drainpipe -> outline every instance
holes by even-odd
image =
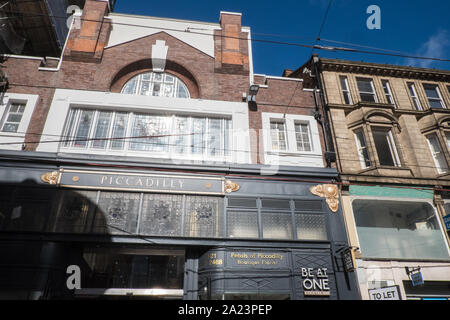
[[[327,163],[327,167],[331,167],[331,163],[336,161],[336,154],[334,144],[332,138],[329,119],[324,96],[325,90],[324,86],[322,85],[322,81],[318,66],[319,61],[319,57],[317,55],[313,55],[314,70],[317,82],[317,85],[320,91],[320,97],[324,119],[324,123],[323,123],[325,143],[326,148],[325,157]],[[315,98],[315,92],[314,95]]]

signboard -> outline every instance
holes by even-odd
[[[443,218],[445,225],[447,231],[450,231],[450,214],[443,217]]]
[[[318,269],[310,268],[301,268],[301,274],[303,279],[302,284],[304,291],[304,296],[330,296],[329,278],[327,272],[327,268],[316,268]]]
[[[419,272],[411,273],[410,275],[412,283],[413,286],[417,286],[425,284],[421,273],[419,270]]]
[[[216,195],[222,195],[239,189],[238,185],[229,181],[225,181],[224,177],[210,177],[179,175],[151,174],[124,173],[118,172],[86,171],[71,170],[61,169],[60,171],[49,173],[41,177],[42,180],[61,187],[91,189],[101,190],[151,192]]]
[[[346,272],[351,272],[355,270],[356,266],[356,264],[354,252],[352,248],[347,248],[349,249],[344,250],[342,254],[342,258],[344,263],[344,268]]]
[[[391,287],[387,287],[375,289],[371,289],[369,290],[369,294],[370,300],[400,300],[399,287],[397,286],[389,286]]]

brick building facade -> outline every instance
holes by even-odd
[[[337,177],[337,170],[329,167],[322,154],[327,151],[325,131],[316,119],[320,104],[316,91],[304,88],[302,79],[253,74],[250,28],[241,25],[242,14],[221,12],[219,24],[112,13],[107,1],[87,0],[81,16],[75,16],[61,58],[3,55],[2,69],[7,76],[8,86],[1,99],[1,187],[0,250],[7,259],[1,264],[0,293],[2,298],[45,299],[64,298],[116,298],[133,295],[151,298],[217,299],[245,298],[302,299],[357,299],[358,295],[354,273],[344,271],[341,253],[348,245],[344,222],[333,182]],[[300,271],[304,268],[325,272],[326,282],[305,278]],[[68,288],[66,283],[68,270],[81,275],[81,284]],[[257,86],[257,93],[248,89]]]

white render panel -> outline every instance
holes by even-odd
[[[107,17],[111,19],[113,26],[107,47],[106,48],[119,45],[127,42],[151,35],[161,32],[165,32],[174,37],[182,41],[214,58],[214,30],[221,30],[220,25],[179,20],[139,16],[133,16],[116,14],[112,14]],[[190,29],[193,32],[185,32]]]
[[[264,163],[276,167],[280,165],[295,166],[318,167],[324,167],[319,131],[317,123],[313,116],[298,115],[292,114],[268,113],[262,113],[262,131],[261,138],[263,139],[264,151]],[[271,119],[284,119],[287,130],[287,139],[288,149],[285,151],[272,151],[271,142],[271,136],[270,123]],[[294,148],[295,142],[294,122],[303,122],[309,124],[311,137],[312,149],[310,152],[302,151],[298,151]]]
[[[98,110],[105,109],[113,111],[122,111],[201,116],[217,116],[228,117],[232,119],[231,152],[231,159],[226,162],[251,164],[249,129],[248,107],[247,103],[210,100],[155,97],[104,92],[57,89],[54,96],[46,121],[41,142],[36,151],[49,152],[61,152],[59,142],[51,142],[60,140],[63,133],[65,123],[70,107],[84,107]],[[102,155],[152,157],[152,152],[117,151],[109,150],[64,150],[64,152]],[[202,159],[185,157],[179,160],[197,161]]]

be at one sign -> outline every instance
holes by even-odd
[[[370,301],[371,300],[400,300],[399,290],[398,286],[393,286],[389,287],[386,287],[377,289],[373,289],[369,290]]]

